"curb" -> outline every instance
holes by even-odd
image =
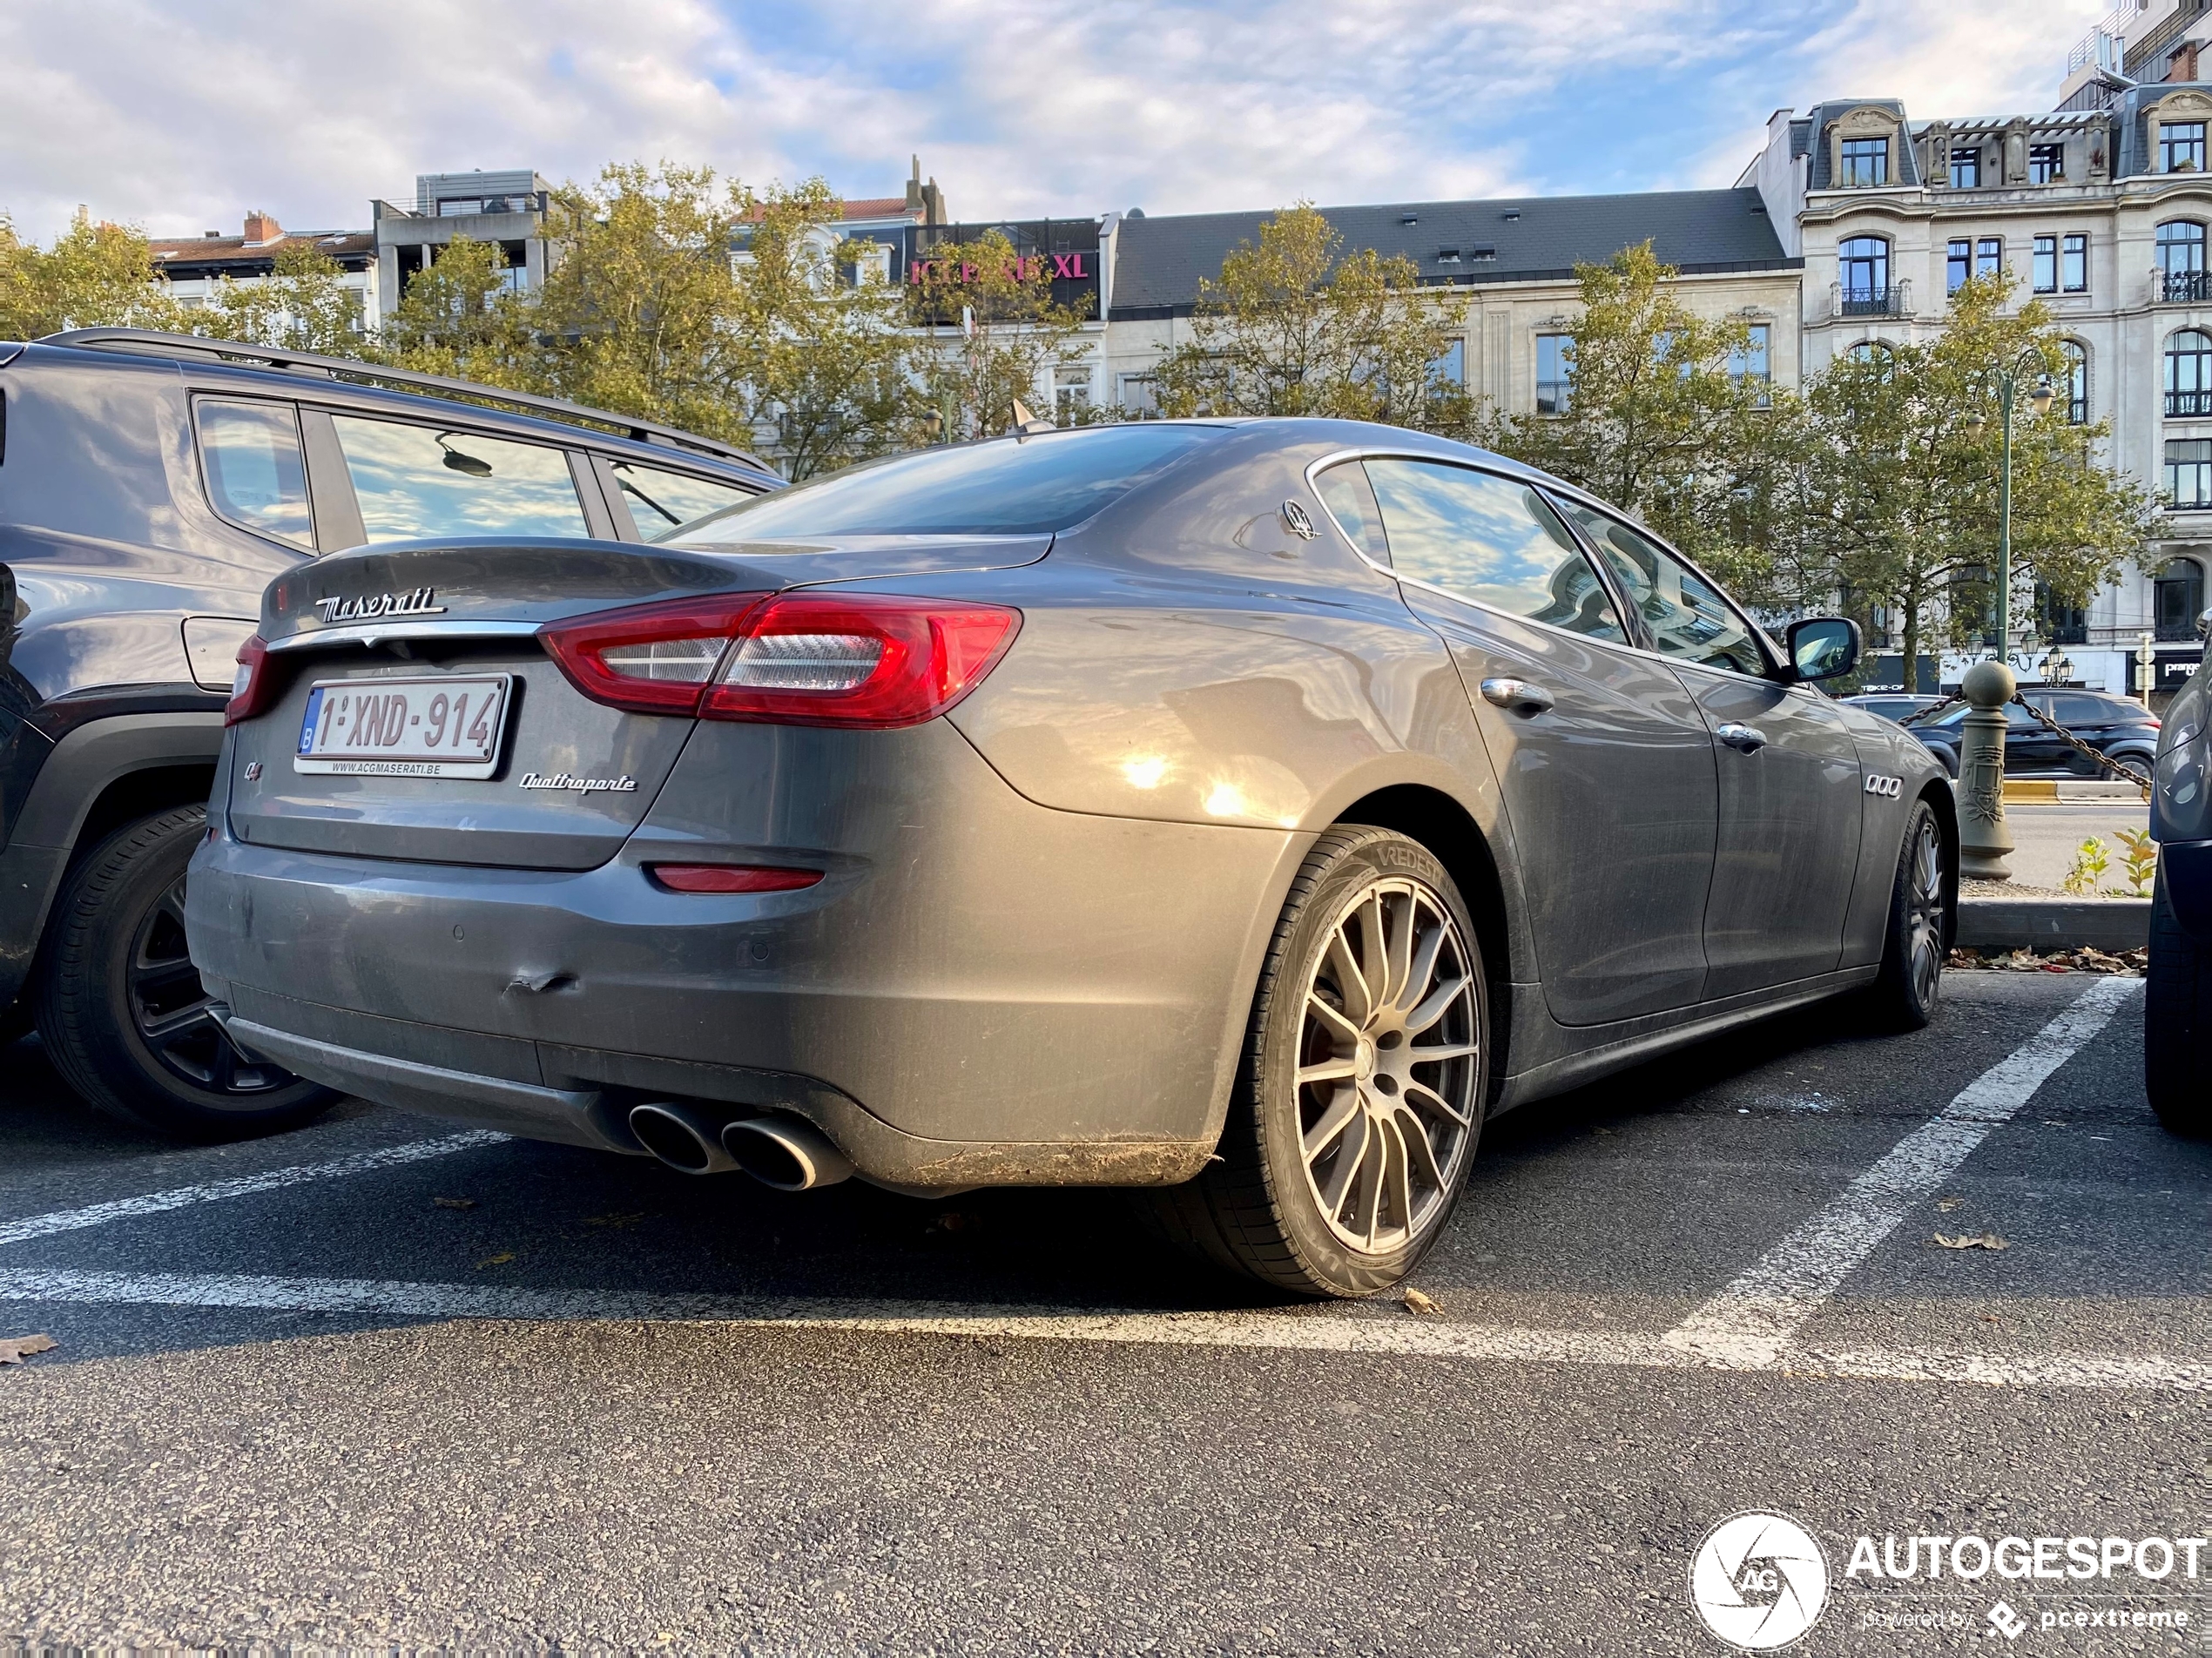
[[[2152,904],[2149,899],[2043,899],[2024,898],[1968,898],[1959,900],[1956,946],[1967,948],[1991,949],[2092,947],[2114,953],[2148,947]]]

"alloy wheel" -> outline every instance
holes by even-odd
[[[1908,961],[1915,992],[1924,1005],[1932,1005],[1936,998],[1943,960],[1944,908],[1940,847],[1938,830],[1931,817],[1919,824],[1911,853],[1907,902]]]
[[[179,877],[141,920],[133,935],[127,978],[128,1005],[135,1030],[160,1066],[196,1089],[247,1099],[287,1087],[296,1081],[291,1074],[238,1048],[212,1015],[212,1002],[187,954],[184,920],[185,881]]]
[[[1352,1250],[1375,1256],[1404,1247],[1444,1212],[1474,1142],[1483,1071],[1476,987],[1466,940],[1440,898],[1420,882],[1398,876],[1373,880],[1352,897],[1338,916],[1309,977],[1302,1013],[1296,1082],[1303,1167],[1313,1197],[1335,1237]]]

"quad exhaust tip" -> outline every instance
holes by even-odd
[[[765,1116],[733,1122],[719,1127],[691,1106],[678,1102],[656,1102],[634,1106],[628,1116],[632,1132],[649,1152],[664,1163],[684,1173],[705,1176],[742,1170],[765,1184],[779,1190],[796,1191],[838,1183],[853,1176],[853,1167],[826,1134],[794,1117]]]

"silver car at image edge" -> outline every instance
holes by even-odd
[[[1148,1186],[1170,1232],[1211,1259],[1299,1294],[1363,1295],[1402,1277],[1445,1225],[1488,1116],[1774,1011],[1851,991],[1874,1022],[1924,1024],[1936,1002],[1956,907],[1956,834],[1951,787],[1920,744],[1811,684],[1854,666],[1857,627],[1814,617],[1774,643],[1695,567],[1598,502],[1527,468],[1449,441],[1379,426],[1274,420],[1139,423],[1037,434],[913,454],[810,482],[697,521],[654,547],[506,539],[393,544],[327,557],[274,581],[242,660],[206,839],[192,864],[185,910],[192,954],[235,1041],[308,1078],[388,1104],[795,1189],[859,1176],[915,1194],[1010,1183]]]

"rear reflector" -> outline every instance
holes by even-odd
[[[637,607],[546,625],[538,637],[574,684],[594,700],[641,711],[692,714],[706,718],[880,729],[916,725],[946,711],[981,681],[1004,653],[1020,627],[1020,612],[995,605],[813,589],[775,596],[749,594]]]
[[[755,866],[684,864],[647,864],[644,868],[657,883],[672,891],[694,893],[754,893],[799,890],[818,884],[825,872],[806,869]]]

